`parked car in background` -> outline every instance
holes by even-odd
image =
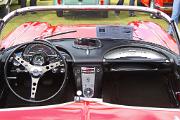
[[[6,15],[6,14],[10,12],[10,4],[11,0],[0,0],[0,16],[2,17]]]
[[[10,12],[10,7],[11,3],[15,1],[16,0],[0,0],[0,17],[3,17]],[[18,5],[20,2],[20,0],[18,0]]]
[[[168,14],[170,14],[172,12],[173,0],[138,0],[138,5],[141,5],[146,6],[152,8],[158,9]]]
[[[54,4],[57,5],[109,5],[110,4],[110,0],[54,0]],[[57,11],[57,15],[58,17],[62,17],[63,15],[63,10],[59,10],[61,11]],[[101,13],[104,18],[107,18],[108,16],[108,11],[105,11]]]

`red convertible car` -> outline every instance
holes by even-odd
[[[172,12],[173,0],[138,0],[138,5],[142,5],[152,8],[158,9],[166,13],[171,13]]]
[[[0,119],[3,120],[102,120],[106,119],[111,120],[180,120],[180,43],[180,35],[177,26],[168,15],[158,10],[144,7],[124,6],[115,6],[111,5],[103,6],[75,6],[37,6],[18,9],[10,13],[0,21],[1,38],[0,51]],[[56,10],[76,10],[84,11],[88,10],[101,11],[110,11],[111,18],[102,19],[97,16],[86,15],[56,19]],[[133,10],[137,12],[142,12],[141,20],[132,21],[132,18],[125,18],[112,16],[115,10],[126,11]],[[162,19],[155,20],[150,18],[147,20],[147,13],[158,14]],[[165,26],[170,26],[173,31],[173,35],[169,35]],[[36,14],[28,14],[28,12],[36,12]],[[15,29],[10,32],[11,28]],[[26,16],[22,13],[26,12]]]

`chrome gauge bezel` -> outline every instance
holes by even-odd
[[[44,53],[48,56],[52,56],[57,54],[52,50],[52,49],[45,45],[39,44],[31,44],[27,46],[26,47],[23,53],[24,58],[25,57],[31,57],[36,54],[39,53]]]
[[[42,44],[29,44],[31,45],[27,45],[23,52],[22,57],[23,55],[23,58],[29,62],[32,62],[34,56],[38,54],[40,54],[44,56],[45,62],[47,61],[51,61],[51,57],[53,59],[58,57],[57,54],[57,53],[47,46]]]

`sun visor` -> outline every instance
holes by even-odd
[[[116,26],[100,25],[101,26],[97,26],[96,29],[97,38],[104,38],[119,39],[123,39],[132,40],[133,38],[133,26],[128,25],[126,26],[118,26],[120,25]]]

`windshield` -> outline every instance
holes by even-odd
[[[128,42],[129,40],[144,41],[150,43],[156,44],[164,47],[172,51],[177,54],[179,54],[179,51],[176,33],[172,34],[168,34],[168,31],[170,24],[163,19],[161,19],[161,16],[156,16],[159,18],[157,19],[152,18],[148,12],[142,12],[134,11],[137,15],[129,18],[129,10],[125,9],[121,10],[119,15],[115,14],[117,10],[113,9],[105,10],[91,9],[89,8],[82,10],[75,9],[77,10],[66,9],[62,11],[58,10],[53,10],[49,11],[49,9],[41,11],[31,12],[35,10],[31,10],[24,12],[19,13],[21,14],[16,14],[16,16],[10,20],[6,20],[7,16],[3,19],[8,21],[2,31],[1,32],[1,48],[7,48],[14,45],[35,40],[36,39],[42,39],[53,40],[51,39],[61,40],[69,38],[81,39],[82,38],[105,39],[109,40],[114,39],[123,40]]]

